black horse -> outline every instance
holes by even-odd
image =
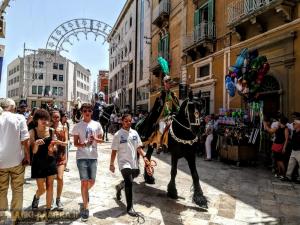
[[[172,198],[177,199],[178,198],[177,191],[175,183],[175,178],[177,174],[177,167],[178,159],[182,158],[182,157],[186,159],[188,163],[193,181],[194,192],[193,196],[193,200],[199,207],[207,208],[207,201],[204,195],[200,185],[199,178],[196,166],[196,146],[198,143],[198,138],[200,123],[200,113],[202,110],[202,105],[198,98],[194,98],[191,92],[189,98],[185,100],[182,104],[178,113],[173,119],[169,131],[168,147],[171,153],[171,162],[172,166],[171,171],[171,179],[168,185],[168,196]]]
[[[110,124],[110,117],[112,113],[116,114],[119,113],[119,108],[114,104],[108,104],[110,105],[106,105],[100,112],[99,117],[99,121],[102,127],[104,132],[103,139],[105,138],[106,141],[108,141],[108,132]]]
[[[168,149],[171,154],[171,179],[168,185],[168,196],[176,200],[178,197],[177,191],[175,183],[175,178],[177,174],[177,163],[180,158],[185,158],[187,161],[190,169],[193,182],[194,191],[193,200],[197,205],[203,208],[207,208],[207,201],[203,193],[200,185],[199,178],[196,167],[196,151],[198,142],[198,138],[200,126],[200,114],[202,111],[203,105],[199,98],[194,98],[192,92],[191,92],[188,99],[185,100],[180,107],[179,112],[173,117],[172,122],[169,129],[168,138]],[[154,183],[154,177],[147,175],[146,170],[144,175],[146,183]],[[154,149],[148,146],[146,157],[150,160]]]

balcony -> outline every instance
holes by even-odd
[[[207,48],[212,52],[213,50],[213,44],[215,40],[216,36],[216,30],[215,23],[213,22],[203,22],[198,25],[195,28],[192,34],[186,36],[183,40],[183,51],[187,53],[193,58],[197,55],[197,52],[199,52],[201,56],[206,52]]]
[[[227,25],[230,27],[235,27],[249,20],[254,19],[258,16],[263,14],[271,9],[275,9],[278,14],[280,12],[284,14],[285,20],[291,20],[291,7],[295,5],[295,0],[235,0],[228,5],[227,10],[228,16],[227,21]]]
[[[170,0],[163,0],[158,4],[153,11],[153,17],[152,24],[156,25],[156,26],[160,27],[165,23],[163,22],[168,21],[170,13]]]
[[[158,77],[160,76],[161,68],[157,60],[158,56],[153,56],[150,63],[150,70],[154,75]],[[170,65],[170,54],[167,52],[161,52],[160,51],[159,56],[161,56],[169,62],[169,67]]]

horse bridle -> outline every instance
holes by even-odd
[[[102,117],[107,120],[110,121],[110,116],[106,111],[105,113],[104,109],[102,109],[102,113],[100,117]],[[116,113],[116,108],[114,104],[113,105],[113,109],[112,113],[116,114],[117,112]]]
[[[195,138],[191,140],[184,140],[179,138],[174,134],[173,127],[173,121],[174,121],[180,125],[182,127],[190,131],[192,131],[191,126],[198,125],[196,126],[200,125],[200,119],[199,115],[200,115],[198,111],[195,111],[194,114],[196,119],[195,123],[191,123],[190,120],[188,106],[190,104],[194,104],[192,101],[188,100],[187,104],[184,111],[188,121],[189,127],[187,127],[179,122],[179,121],[175,119],[175,116],[172,116],[172,120],[173,120],[170,127],[170,133],[173,139],[180,143],[192,145],[198,141],[198,137],[199,136],[195,135]]]

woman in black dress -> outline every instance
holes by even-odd
[[[56,160],[55,154],[56,148],[56,141],[55,134],[52,128],[49,128],[50,114],[44,109],[38,109],[35,113],[33,119],[36,123],[36,127],[30,131],[30,140],[33,153],[32,165],[31,172],[31,178],[36,179],[37,185],[37,190],[32,202],[32,209],[38,209],[39,200],[40,196],[46,192],[46,210],[50,210],[52,202],[53,196],[53,184],[54,178],[57,173]]]

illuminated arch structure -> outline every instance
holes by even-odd
[[[99,36],[104,38],[103,45],[107,41],[107,37],[111,31],[112,27],[106,23],[98,20],[83,18],[75,19],[65,22],[60,25],[52,32],[47,41],[46,48],[54,50],[59,53],[64,51],[68,53],[67,45],[72,46],[74,39],[79,41],[79,34],[83,33],[87,40],[89,32],[95,35],[95,42]]]

